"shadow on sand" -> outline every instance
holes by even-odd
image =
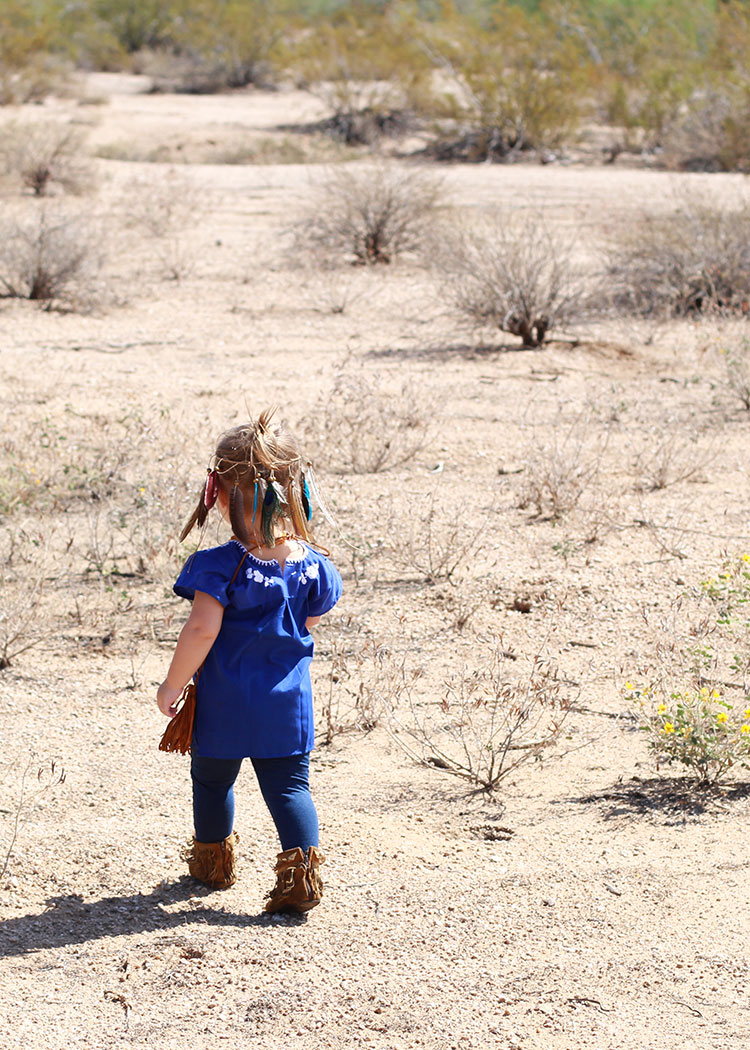
[[[509,344],[497,344],[453,343],[409,348],[386,348],[368,351],[367,356],[378,359],[392,358],[402,360],[408,359],[444,361],[455,359],[472,360],[489,359],[509,353],[533,350],[533,348],[522,347],[519,343]]]
[[[215,926],[257,927],[270,926],[273,920],[269,914],[239,914],[201,904],[199,898],[213,896],[208,889],[196,888],[196,884],[186,876],[174,883],[159,887],[151,893],[107,897],[96,901],[85,901],[77,893],[47,899],[45,911],[11,918],[0,924],[0,957],[14,956],[106,938],[158,930],[169,930],[196,924]],[[295,925],[304,924],[306,915],[284,915],[284,923]],[[172,911],[167,906],[192,899],[191,907]]]
[[[671,778],[655,777],[649,780],[635,777],[628,781],[589,795],[563,800],[568,803],[602,806],[604,820],[636,816],[666,819],[668,823],[680,823],[685,820],[725,810],[733,803],[750,797],[750,782],[742,782],[723,786],[699,787],[695,780],[687,777]]]

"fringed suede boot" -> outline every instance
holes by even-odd
[[[233,831],[224,841],[204,843],[193,840],[181,853],[181,858],[187,862],[190,875],[199,881],[213,888],[222,889],[228,888],[236,882],[235,847],[239,840],[238,834]]]
[[[305,912],[316,906],[320,901],[323,891],[323,886],[319,873],[319,867],[324,862],[324,858],[317,848],[310,846],[305,854],[301,848],[297,847],[278,854],[275,870],[277,875],[276,885],[271,891],[264,907],[266,912]]]

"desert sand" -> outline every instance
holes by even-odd
[[[17,619],[32,600],[27,581],[38,579],[40,599],[25,634],[36,643],[0,671],[0,865],[13,845],[0,886],[0,1037],[6,1048],[190,1048],[371,1047],[381,1050],[738,1050],[748,1044],[748,789],[741,769],[721,790],[696,795],[678,768],[657,768],[623,694],[623,683],[648,667],[675,600],[718,571],[724,553],[750,549],[747,440],[750,418],[727,389],[720,349],[743,338],[738,323],[589,320],[538,351],[521,351],[512,337],[476,338],[456,324],[439,281],[421,260],[406,258],[389,267],[325,271],[290,246],[289,229],[334,153],[302,163],[221,164],[220,151],[261,141],[267,157],[292,134],[277,128],[321,115],[315,99],[293,91],[196,98],[142,93],[140,79],[99,75],[88,82],[89,105],[68,98],[3,114],[4,119],[75,121],[95,153],[95,186],[80,200],[107,249],[98,302],[85,311],[47,312],[26,301],[0,300],[3,486],[17,497],[2,519],[3,533],[17,538],[2,601]],[[187,609],[169,590],[183,557],[176,540],[219,431],[272,402],[313,443],[318,472],[341,529],[318,529],[345,577],[343,601],[317,630],[315,681],[322,721],[311,773],[326,860],[324,901],[306,920],[261,913],[278,845],[249,767],[237,783],[240,878],[230,891],[210,893],[188,879],[178,851],[191,832],[188,760],[156,751],[163,722],[153,700]],[[422,671],[416,702],[433,707],[445,694],[445,680],[483,665],[497,635],[523,660],[541,649],[553,659],[571,708],[560,740],[488,793],[404,754],[382,711],[363,730],[352,708],[360,677],[378,685],[368,646]],[[452,209],[471,216],[486,206],[538,211],[577,236],[582,259],[594,269],[602,243],[647,210],[675,208],[676,194],[694,190],[730,200],[742,178],[572,164],[453,167],[441,171]],[[336,472],[340,433],[321,449],[314,427],[341,372],[358,380],[380,406],[408,398],[425,426],[422,446],[402,465],[373,475]],[[581,465],[581,498],[557,521],[522,504],[531,479],[556,454]],[[425,582],[427,508],[457,554],[452,579]],[[154,213],[177,196],[185,205],[162,236],[148,231]],[[649,487],[646,465],[663,451],[665,485]],[[43,788],[51,760],[66,771],[64,783]],[[321,706],[329,695],[336,710],[329,744]],[[6,208],[27,206],[17,189],[5,188]],[[144,159],[166,145],[167,160]]]

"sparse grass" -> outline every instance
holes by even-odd
[[[201,191],[187,173],[173,167],[151,176],[142,175],[131,179],[123,184],[119,202],[123,224],[129,227],[141,228],[151,236],[160,238],[180,230],[189,225],[199,223],[205,212],[205,193]]]
[[[441,489],[437,488],[428,494],[413,492],[406,508],[396,519],[390,531],[392,538],[390,545],[394,561],[404,569],[414,571],[428,584],[453,581],[461,566],[472,562],[485,530],[475,522],[468,523],[466,509],[459,503],[446,505]]]
[[[399,256],[419,250],[428,238],[444,199],[443,183],[430,173],[393,166],[380,166],[363,170],[330,169],[319,183],[313,187],[303,216],[294,228],[297,249],[307,249],[323,260],[336,260],[362,265],[389,264]]]
[[[44,794],[65,782],[66,774],[64,767],[55,759],[43,761],[33,751],[25,760],[9,762],[4,770],[3,783],[7,784],[11,774],[19,771],[17,788],[13,797],[8,797],[7,788],[3,791],[2,803],[3,807],[2,812],[9,813],[12,819],[9,841],[2,846],[0,870],[0,879],[4,878],[8,871],[21,828],[25,822],[35,802]]]
[[[394,387],[388,386],[378,374],[364,374],[360,362],[350,357],[343,360],[337,368],[330,388],[319,400],[315,413],[301,422],[300,429],[316,463],[323,468],[337,473],[368,474],[390,470],[407,463],[426,445],[430,435],[430,406],[411,382],[404,382]]]

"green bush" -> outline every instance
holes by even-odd
[[[170,32],[174,52],[190,63],[173,86],[176,90],[204,92],[243,87],[250,84],[267,85],[272,79],[274,52],[280,38],[281,24],[272,0],[173,0],[174,17]]]
[[[382,8],[360,1],[342,6],[332,17],[315,21],[302,31],[287,52],[287,61],[301,84],[323,101],[331,115],[321,123],[324,130],[347,144],[371,144],[382,136],[403,132],[421,108],[428,89],[430,64],[418,38],[416,21],[407,8],[394,5]]]
[[[563,32],[541,16],[531,17],[518,8],[497,4],[483,19],[463,14],[456,8],[444,10],[447,16],[428,30],[425,43],[439,78],[449,86],[434,101],[435,114],[445,122],[430,152],[438,159],[459,159],[471,161],[505,160],[522,151],[559,148],[571,141],[579,123],[586,80],[586,55],[579,38]]]
[[[663,694],[658,687],[639,686],[626,682],[626,694],[634,704],[643,729],[648,735],[650,748],[660,761],[670,764],[677,762],[695,773],[701,785],[718,782],[735,764],[746,769],[750,764],[750,698],[745,697],[738,703],[732,703],[717,689],[706,686]]]
[[[65,66],[60,55],[55,53],[58,20],[55,5],[49,0],[33,5],[21,0],[3,0],[0,10],[0,104],[15,104],[41,100],[58,84],[65,71]]]

